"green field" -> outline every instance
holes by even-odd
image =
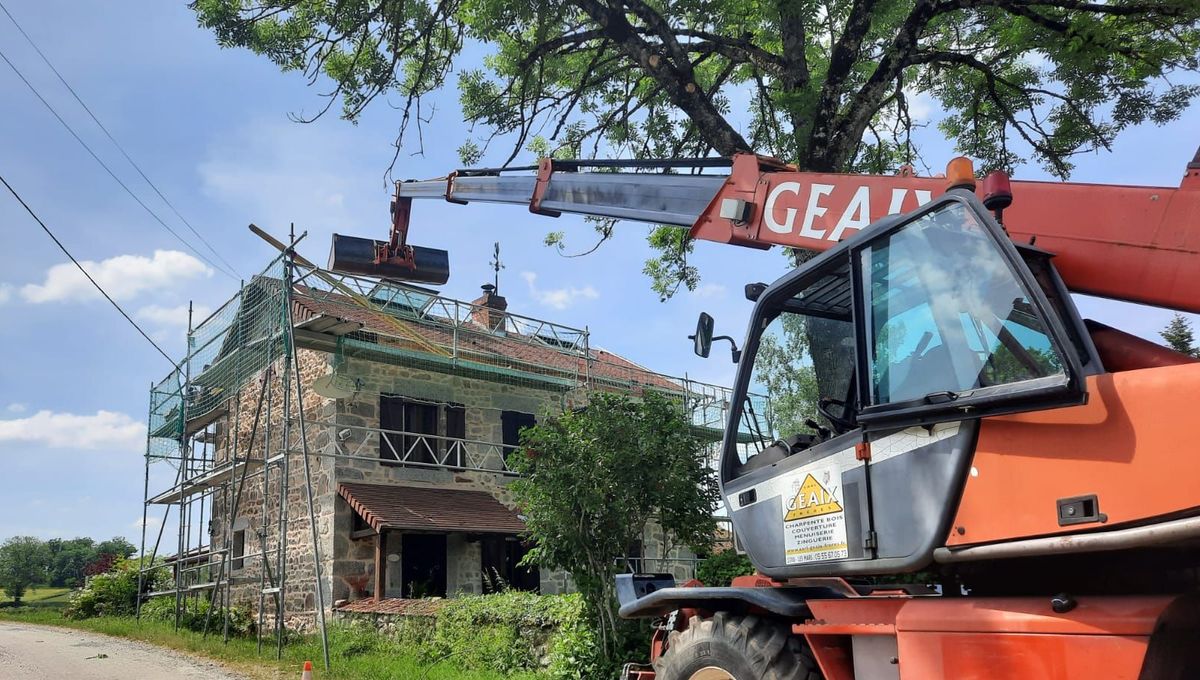
[[[71,588],[58,588],[44,587],[46,588],[28,589],[22,599],[22,606],[47,609],[61,609],[66,607],[70,600]],[[0,588],[0,602],[10,602],[11,598]]]
[[[313,660],[316,678],[346,680],[420,679],[425,680],[494,680],[503,677],[493,672],[459,670],[449,660],[431,662],[417,657],[411,650],[380,636],[338,626],[330,627],[332,671],[323,671],[321,647],[317,639],[305,638],[285,646],[282,660],[276,660],[272,641],[265,641],[266,649],[259,655],[255,639],[232,639],[226,645],[219,634],[204,635],[187,630],[175,631],[172,624],[146,620],[139,622],[129,617],[101,617],[79,621],[65,620],[58,611],[44,607],[16,612],[0,609],[0,620],[69,627],[119,637],[143,641],[220,662],[232,669],[257,680],[292,679],[299,676],[304,660]],[[510,675],[507,680],[537,680],[533,674]]]

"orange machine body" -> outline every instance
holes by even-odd
[[[1196,396],[1200,394],[1200,363],[1101,374],[1087,378],[1089,399],[1085,405],[983,419],[981,423],[974,460],[946,545],[959,546],[1078,531],[1089,528],[1107,528],[1190,510],[1197,506],[1200,459],[1195,453]],[[1056,499],[1095,494],[1106,522],[1092,526],[1075,525],[1065,527],[1058,525]]]
[[[1089,323],[1087,330],[1107,372],[1087,376],[1087,401],[1084,405],[983,418],[966,480],[941,553],[960,556],[1021,546],[1024,539],[1129,529],[1197,515],[1200,466],[1194,425],[1200,386],[1200,364],[1112,328]],[[845,583],[841,599],[805,599],[806,614],[788,619],[794,634],[805,636],[826,680],[894,679],[899,680],[1176,680],[1200,665],[1200,601],[1196,596],[1131,594],[1164,592],[1171,584],[1141,582],[1138,589],[1080,590],[1088,595],[1051,597],[1022,583],[992,593],[1028,593],[1020,597],[914,595],[915,589],[858,590]],[[1200,313],[1200,152],[1176,188],[1012,181],[1012,201],[989,201],[1015,243],[1033,243],[1054,255],[1053,264],[1069,291]],[[703,209],[691,227],[691,238],[758,248],[776,245],[824,251],[884,216],[912,211],[947,190],[947,179],[807,173],[773,159],[744,154],[733,157],[731,171]],[[1061,522],[1059,502],[1082,497],[1093,499],[1100,514],[1088,524]],[[670,632],[687,625],[688,616],[672,616],[656,629],[651,656],[669,651]],[[542,164],[530,204],[535,213],[555,174],[554,163]],[[733,582],[737,589],[804,585],[799,578],[784,584],[764,577],[744,577]],[[1070,571],[1050,573],[1052,588],[1081,586]],[[707,614],[712,600],[687,600],[677,612]],[[627,670],[625,677],[652,680],[655,670],[645,666]],[[736,609],[753,614],[766,613],[748,600]],[[1177,593],[1196,588],[1193,563],[1181,563],[1194,579]],[[444,197],[454,201],[452,177]],[[1070,541],[1065,537],[1026,545]],[[968,172],[955,185],[970,184]],[[962,176],[963,162],[950,168]]]
[[[1048,598],[1016,597],[993,598],[873,597],[809,601],[813,618],[793,625],[793,633],[806,637],[826,680],[854,680],[863,656],[871,656],[881,669],[892,665],[891,676],[904,680],[1079,680],[1087,677],[1108,680],[1138,680],[1154,628],[1174,596],[1079,598],[1071,611],[1055,613]]]
[[[1014,241],[1027,243],[1036,238],[1037,246],[1056,254],[1055,265],[1070,291],[1200,313],[1200,210],[1200,162],[1192,162],[1178,188],[1023,181],[1012,181],[1013,204],[1003,212],[1005,224]],[[777,162],[747,154],[735,156],[730,176],[690,231],[693,238],[760,248],[778,245],[824,251],[881,217],[913,210],[945,191],[947,180],[927,177],[830,174],[798,172]],[[739,222],[722,217],[722,206],[729,200],[744,201],[748,211]]]

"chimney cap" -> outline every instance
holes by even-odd
[[[486,293],[491,293],[496,290],[496,286],[490,283],[486,283],[481,285],[481,289]]]

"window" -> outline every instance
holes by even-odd
[[[450,404],[444,407],[445,413],[445,439],[443,443],[446,448],[445,455],[445,464],[463,468],[466,454],[464,439],[466,435],[466,414],[465,409],[462,405]]]
[[[934,403],[976,395],[974,391],[1027,381],[1044,381],[1049,385],[1067,382],[1063,362],[1017,273],[979,219],[962,204],[951,203],[879,238],[858,253],[863,286],[870,308],[865,322],[870,406],[907,402]]]
[[[762,330],[755,343],[748,345],[753,356],[744,357],[742,361],[751,361],[752,369],[747,393],[740,406],[739,431],[734,456],[727,457],[730,467],[726,474],[740,476],[778,462],[827,437],[851,429],[854,416],[853,380],[856,355],[851,309],[851,289],[848,265],[795,290],[784,292],[763,320]]]
[[[244,568],[245,556],[245,549],[246,529],[234,530],[231,550],[231,564],[232,570],[240,570]]]
[[[464,405],[453,403],[439,404],[390,395],[383,395],[380,400],[380,429],[385,431],[380,436],[380,458],[385,461],[442,464],[457,467],[463,466],[466,456],[464,440],[466,433],[466,413]]]
[[[536,425],[536,417],[532,414],[514,411],[503,411],[501,415],[502,429],[502,440],[506,453],[514,449],[520,445],[520,430]]]

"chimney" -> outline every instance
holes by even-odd
[[[496,287],[492,284],[485,284],[481,286],[483,291],[482,295],[471,303],[475,306],[471,313],[472,321],[491,330],[504,330],[507,305],[506,299],[496,293]]]

